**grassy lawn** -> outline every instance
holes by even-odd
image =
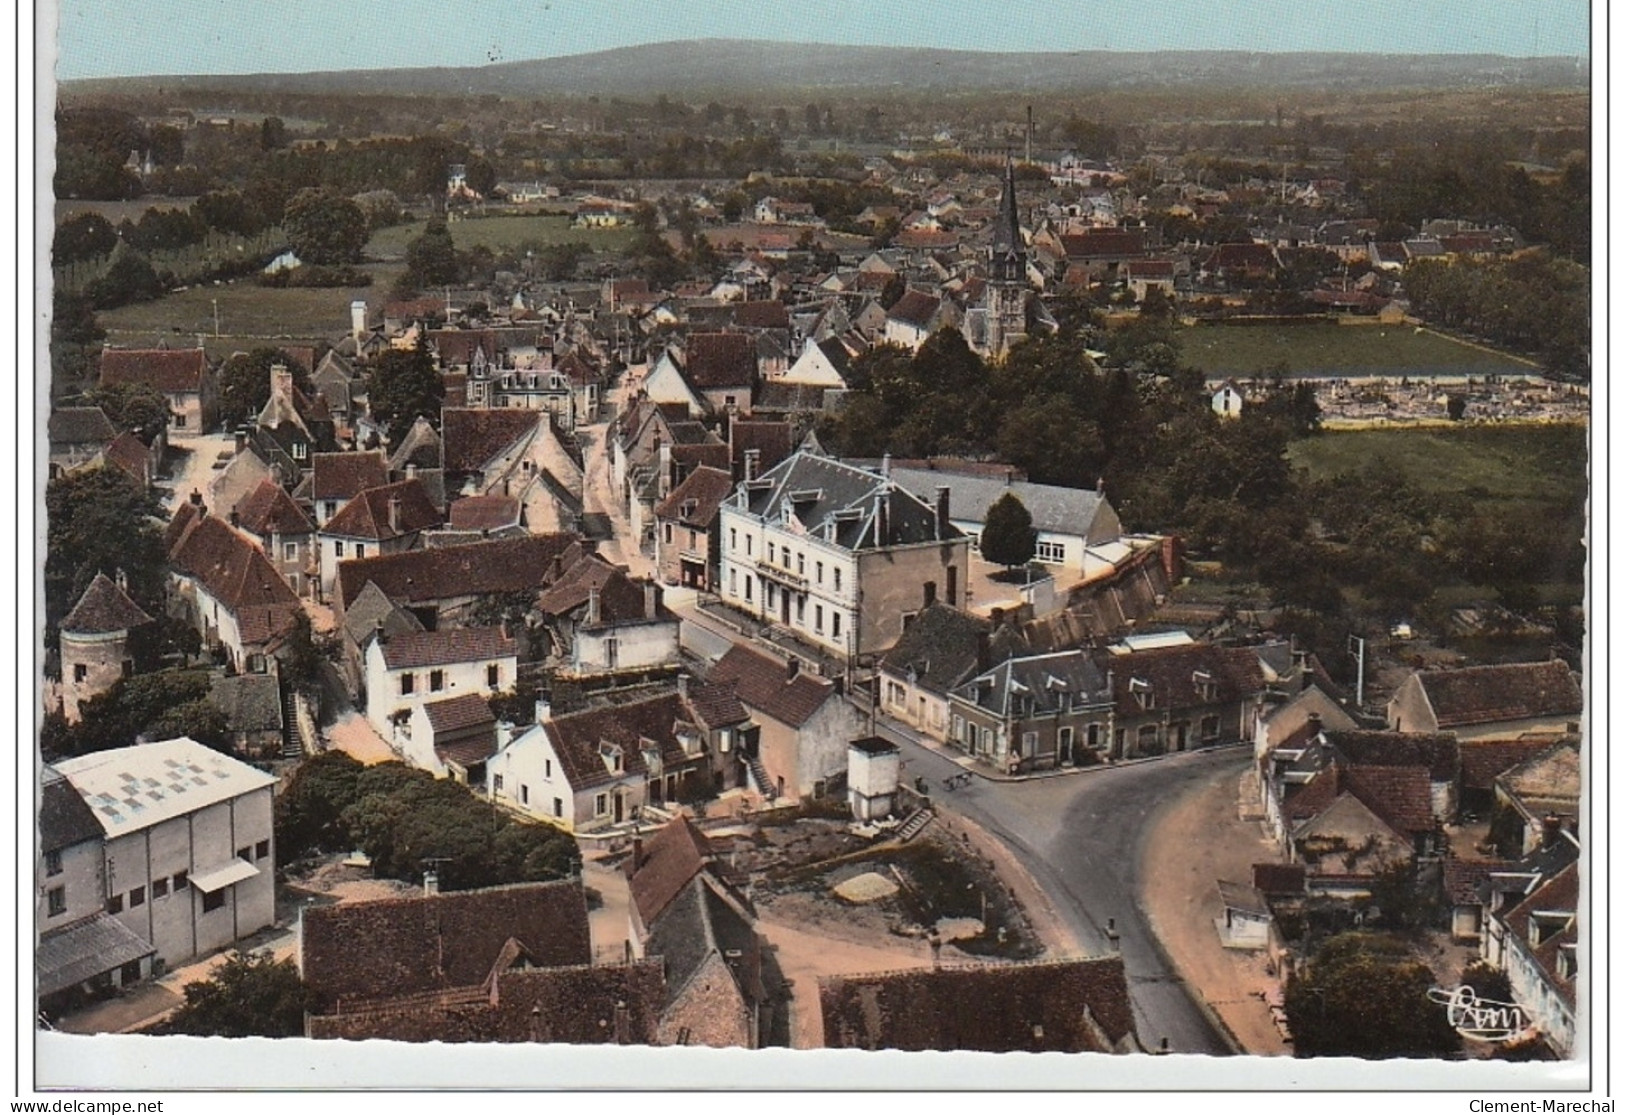
[[[97,314],[98,323],[108,331],[108,342],[119,346],[137,346],[165,340],[172,345],[194,343],[197,334],[205,334],[206,347],[215,348],[214,303],[218,301],[221,344],[227,353],[243,346],[242,338],[286,337],[297,338],[340,337],[350,329],[350,302],[363,299],[374,307],[387,300],[391,284],[402,268],[400,264],[364,264],[361,268],[374,276],[370,288],[264,288],[245,278],[228,283],[196,286],[149,303],[136,304]]]
[[[508,215],[491,217],[460,219],[449,224],[456,248],[465,250],[480,244],[495,250],[509,249],[526,242],[545,244],[580,242],[600,252],[622,251],[629,246],[635,233],[631,228],[595,229],[573,227],[570,217],[555,215]],[[421,234],[426,226],[423,221],[380,229],[367,244],[366,254],[369,258],[388,259],[403,258],[407,243]]]
[[[1195,326],[1180,332],[1184,359],[1209,376],[1253,376],[1283,361],[1295,375],[1346,377],[1515,374],[1535,371],[1533,366],[1520,360],[1479,349],[1431,332],[1418,332],[1411,326],[1313,324],[1298,326]]]
[[[1288,459],[1315,480],[1355,472],[1373,459],[1384,458],[1419,488],[1430,493],[1463,493],[1491,502],[1541,504],[1555,511],[1571,509],[1584,497],[1587,462],[1587,431],[1585,426],[1552,424],[1496,427],[1440,427],[1326,432],[1291,444]]]

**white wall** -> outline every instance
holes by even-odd
[[[390,670],[385,665],[382,648],[376,639],[370,639],[365,653],[366,669],[366,714],[369,721],[382,737],[406,745],[405,733],[397,732],[389,718],[400,709],[412,712],[425,703],[470,693],[487,695],[507,689],[515,683],[517,672],[517,655],[509,655],[496,659],[446,664],[441,666]],[[439,670],[443,676],[443,687],[437,690],[430,689],[431,670]],[[401,679],[408,674],[414,675],[413,693],[401,693]],[[496,686],[487,685],[487,666],[498,665],[498,677]]]
[[[679,657],[679,620],[675,617],[668,620],[626,624],[587,630],[576,627],[572,649],[572,669],[579,673],[617,669],[624,670],[678,663]],[[616,644],[616,661],[611,665],[608,644],[612,639]]]

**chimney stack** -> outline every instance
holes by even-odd
[[[950,529],[950,505],[951,489],[945,485],[938,485],[936,489],[936,518],[937,540],[942,540],[947,537]]]
[[[756,448],[749,448],[744,451],[743,458],[743,479],[747,482],[754,480],[758,473],[760,461],[760,450]]]
[[[639,869],[644,865],[644,853],[643,842],[640,834],[634,832],[632,847],[632,864],[634,872]]]
[[[238,528],[240,524],[239,513],[235,507],[228,514],[229,524],[234,528]]]
[[[1549,848],[1556,844],[1560,838],[1563,827],[1563,818],[1557,814],[1549,813],[1542,818],[1542,836],[1541,847]]]
[[[679,697],[686,700],[689,696],[691,680],[690,675],[685,671],[679,673],[677,677],[677,689]]]
[[[203,504],[201,492],[194,488],[189,497],[189,501],[194,507],[202,508]]]
[[[646,619],[655,619],[661,607],[661,588],[652,577],[651,579],[644,583],[644,606]]]
[[[514,737],[515,726],[512,722],[505,720],[498,720],[495,726],[495,745],[498,752],[507,747]]]
[[[979,674],[987,671],[991,666],[990,631],[980,630],[976,634],[976,667]]]
[[[285,364],[277,363],[271,365],[269,372],[271,399],[279,398],[291,405],[293,398],[293,374]]]
[[[234,433],[234,442],[235,452],[239,453],[243,452],[246,447],[247,439],[247,431],[243,428],[238,428]]]
[[[599,587],[589,588],[586,621],[586,626],[597,626],[601,619],[601,596]]]
[[[1322,731],[1322,719],[1319,713],[1311,712],[1308,716],[1308,725],[1313,737],[1318,737]]]
[[[398,535],[401,531],[401,501],[398,495],[391,494],[388,501],[388,521],[391,532]]]
[[[437,895],[439,892],[439,882],[437,873],[432,870],[424,874],[424,894],[427,896]]]
[[[1098,477],[1097,482],[1096,493],[1102,497],[1104,496],[1104,477]]]
[[[880,471],[881,477],[889,479],[891,471],[891,456],[889,452],[883,454]]]
[[[418,466],[415,463],[407,462],[404,468],[404,474],[406,479],[411,480],[416,478]]]

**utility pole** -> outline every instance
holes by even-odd
[[[1366,640],[1362,637],[1350,634],[1348,643],[1349,653],[1357,660],[1357,681],[1356,702],[1357,708],[1363,708],[1364,679],[1365,665],[1365,650]]]
[[[211,303],[213,308],[214,331],[214,335],[217,340],[220,336],[220,325],[218,305],[218,299],[211,299]]]

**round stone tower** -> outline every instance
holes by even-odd
[[[129,646],[129,637],[133,629],[154,621],[129,598],[123,586],[99,572],[74,608],[60,625],[59,644],[62,674],[63,709],[68,722],[78,722],[81,703],[113,687],[118,680],[131,674],[134,665]]]

